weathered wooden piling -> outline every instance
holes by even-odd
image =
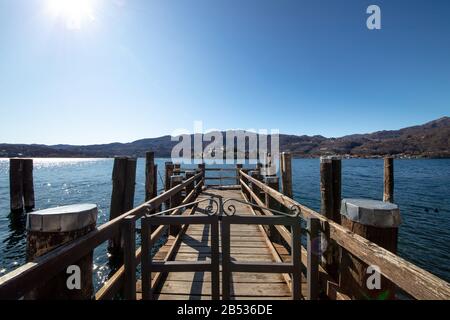
[[[156,172],[155,172],[157,168],[155,165],[154,156],[154,152],[147,152],[146,155],[146,161],[145,178],[146,176],[145,183],[145,200],[146,202],[154,198],[157,194],[157,181],[156,176],[157,176]]]
[[[335,222],[340,223],[340,214],[338,210],[339,206],[336,202],[340,202],[341,192],[341,180],[340,176],[341,172],[341,167],[340,160],[332,157],[321,157],[320,162],[320,176],[321,210],[321,214]],[[322,264],[329,274],[336,279],[338,278],[339,256],[339,251],[335,243],[331,241],[327,229],[321,235]]]
[[[179,175],[181,174],[180,169],[181,171],[181,164],[177,163],[175,164],[174,165],[174,169],[173,174],[175,175]]]
[[[394,158],[392,157],[386,157],[384,160],[384,190],[383,201],[393,203],[394,201]]]
[[[33,174],[33,159],[23,159],[23,189],[24,205],[26,212],[32,211],[35,207],[34,181]]]
[[[292,198],[293,193],[292,188],[292,157],[290,153],[288,153],[284,152],[280,154],[280,170],[282,182],[282,193],[287,196],[287,197]]]
[[[110,210],[110,220],[112,220],[124,213],[132,209],[134,205],[135,182],[136,174],[136,159],[125,157],[115,157],[112,177],[112,190]],[[115,256],[120,258],[122,255],[121,235],[119,234],[109,241],[109,251]]]
[[[12,213],[22,213],[24,209],[28,212],[32,211],[35,207],[34,183],[33,178],[33,159],[12,158],[10,161],[10,207]]]
[[[22,159],[14,158],[10,160],[10,168],[9,172],[10,184],[10,207],[12,213],[22,213],[24,208],[23,199],[23,163]]]
[[[170,208],[174,208],[178,206],[182,203],[182,191],[180,191],[171,196],[170,201]],[[170,177],[171,184],[171,188],[173,188],[179,185],[183,182],[183,177],[180,175],[174,175]],[[178,225],[171,225],[169,229],[170,234],[173,236],[179,235],[178,234],[180,230],[180,226]]]
[[[29,213],[27,217],[27,261],[33,261],[37,258],[62,245],[84,236],[96,228],[97,212],[97,206],[93,204],[79,204],[48,209]],[[91,299],[93,292],[92,274],[93,256],[93,250],[91,252],[64,270],[57,274],[50,280],[29,292],[26,296],[27,299],[59,299],[64,300]]]
[[[374,200],[354,199],[344,199],[342,202],[342,226],[370,241],[396,254],[397,250],[398,228],[401,223],[401,218],[399,209],[397,205]],[[342,248],[340,274],[340,286],[343,291],[352,298],[357,299],[383,300],[388,299],[395,299],[396,286],[378,273],[384,266],[369,266],[346,250]],[[377,276],[380,281],[378,289],[377,286]]]

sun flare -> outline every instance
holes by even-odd
[[[93,0],[47,0],[48,11],[49,11],[51,15],[63,21],[68,29],[81,29],[84,24],[90,21],[95,20],[93,9]]]

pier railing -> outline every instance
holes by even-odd
[[[180,184],[149,201],[133,209],[102,225],[95,230],[76,240],[60,247],[22,266],[0,278],[0,300],[5,299],[12,300],[21,298],[41,284],[49,280],[69,266],[102,244],[118,235],[120,231],[124,231],[122,236],[126,246],[128,238],[136,236],[126,232],[134,229],[128,226],[133,225],[146,214],[158,209],[165,201],[169,201],[171,197],[182,192],[186,187],[193,186],[192,190],[184,199],[182,204],[192,202],[196,197],[204,184],[203,172],[199,172],[192,177],[184,181]],[[112,299],[124,285],[126,274],[126,268],[123,264],[110,278],[96,294],[95,298],[99,300],[106,299]],[[154,242],[161,238],[168,226],[160,226],[151,233],[151,241]],[[135,251],[133,263],[140,264],[141,256],[141,247]],[[171,215],[181,214],[180,210],[174,210]],[[124,250],[126,255],[128,250]]]
[[[244,170],[240,170],[240,183],[242,191],[246,198],[260,206],[267,206],[250,185],[256,186],[258,191],[274,200],[285,208],[297,207],[300,211],[301,218],[305,220],[312,218],[318,219],[320,232],[325,235],[329,243],[334,243],[346,250],[368,265],[375,265],[379,267],[380,273],[413,298],[425,300],[450,300],[450,284],[441,279],[368,240],[358,235],[311,209],[273,189],[262,182],[248,175]],[[339,284],[321,267],[319,273],[319,279],[323,290],[331,297],[335,299],[347,299],[346,295],[339,290]],[[288,245],[292,240],[291,232],[284,226],[276,226],[277,231]],[[262,210],[263,215],[273,215],[269,210]],[[307,265],[307,257],[302,254],[302,263]]]

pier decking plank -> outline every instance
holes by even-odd
[[[242,273],[232,273],[231,297],[238,300],[261,299],[291,299],[291,293],[284,277],[280,274]],[[154,294],[161,300],[211,300],[211,274],[207,272],[184,272],[182,273],[169,273]],[[231,260],[244,262],[277,262],[267,244],[266,239],[260,228],[255,225],[231,225]],[[187,229],[176,252],[174,260],[179,261],[210,261],[211,246],[210,248],[211,233],[209,225],[190,225]],[[224,200],[230,198],[243,200],[240,190],[226,190],[208,189],[199,195],[199,199],[211,197],[220,197]],[[174,237],[169,237],[168,241],[163,245],[155,256],[154,260],[162,260],[175,242]],[[238,203],[233,203],[236,208],[236,215],[253,215],[249,206]],[[137,297],[141,299],[141,284],[138,280],[137,289]],[[306,287],[305,279],[302,279],[302,289]],[[204,208],[208,203],[202,203],[199,207]]]

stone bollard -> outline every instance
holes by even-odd
[[[60,246],[81,237],[94,230],[95,230],[98,210],[96,205],[92,204],[79,204],[53,208],[29,213],[27,217],[27,261],[32,261],[39,257]],[[50,280],[34,289],[26,295],[26,299],[47,299],[72,300],[91,299],[93,295],[92,270],[93,260],[93,250],[91,252],[71,265],[80,267],[80,287],[70,290],[67,285],[68,278],[71,276],[66,269],[57,274]]]
[[[399,209],[397,205],[380,201],[363,199],[343,199],[341,207],[341,222],[342,226],[388,250],[395,254],[397,251],[398,228],[401,223],[401,218]],[[378,266],[373,266],[371,268],[346,250],[342,248],[340,268],[340,283],[341,289],[353,299],[395,299],[395,294],[396,286],[387,279],[380,275],[380,287],[376,289],[376,279],[377,275],[373,276]]]

